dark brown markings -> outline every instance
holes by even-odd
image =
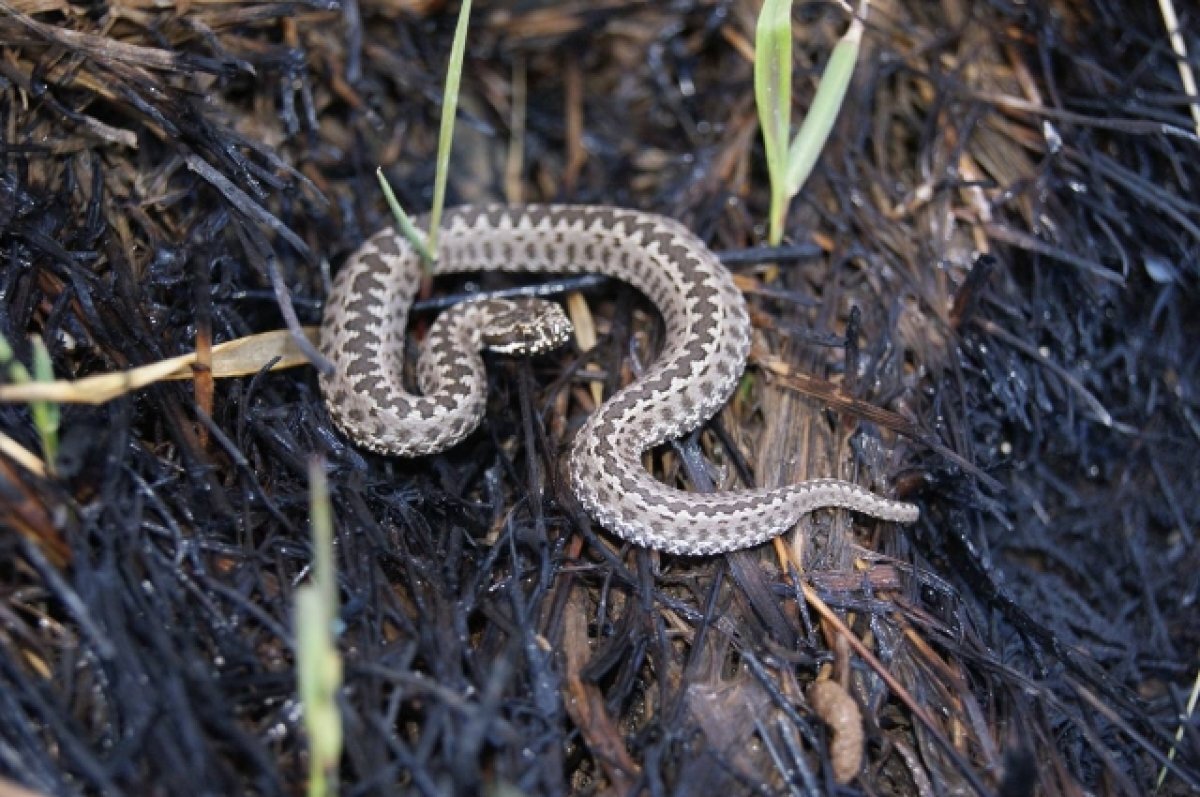
[[[504,205],[496,204],[491,204],[485,207],[483,215],[491,227],[499,227],[503,218],[509,215],[509,211]]]
[[[467,380],[474,372],[472,368],[460,363],[452,363],[442,367],[439,371],[439,377],[444,380],[449,381],[457,381],[461,382]]]
[[[704,342],[698,338],[692,338],[686,342],[684,346],[685,356],[689,361],[696,363],[703,362],[707,356],[704,347]]]
[[[666,499],[662,501],[661,506],[665,507],[670,513],[677,515],[681,515],[693,509],[694,508],[690,501],[674,499]]]
[[[651,395],[659,393],[666,392],[671,386],[672,378],[667,372],[660,372],[643,379],[639,386],[643,390]]]
[[[409,412],[425,419],[433,417],[438,413],[438,402],[432,397],[423,397],[417,397],[409,402],[410,408]]]
[[[401,255],[401,244],[397,235],[393,232],[389,230],[384,233],[382,232],[373,237],[372,241],[381,253],[388,256],[397,257]]]
[[[382,377],[374,373],[370,373],[354,382],[354,392],[361,394],[365,394],[371,396],[376,396],[376,391],[384,386],[384,381]]]
[[[348,320],[346,326],[347,330],[360,333],[365,332],[366,328],[374,325],[373,311],[376,301],[372,296],[365,294],[360,295],[345,303],[346,316]]]
[[[715,291],[703,291],[698,288],[694,288],[690,295],[695,301],[694,310],[700,317],[705,318],[716,317],[719,308],[716,298],[717,295]]]
[[[388,270],[386,264],[379,255],[373,253],[363,257],[360,261],[366,268],[355,275],[351,283],[351,292],[359,294],[367,294],[372,290],[376,290],[386,287],[382,275]]]
[[[597,437],[592,440],[592,445],[589,451],[590,457],[595,461],[611,461],[617,458],[618,452],[611,437]]]
[[[348,377],[366,377],[371,376],[374,372],[374,365],[368,357],[360,357],[352,359],[345,372]],[[356,390],[358,384],[356,381]]]
[[[655,421],[647,415],[641,417],[634,425],[642,438],[644,439],[648,437],[652,431],[655,425]]]

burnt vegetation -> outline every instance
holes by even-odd
[[[600,386],[610,395],[654,352],[658,319],[627,287],[589,283],[600,345],[531,361],[492,360],[485,425],[451,452],[408,462],[350,446],[331,426],[310,366],[231,379],[157,383],[98,406],[65,405],[54,472],[40,474],[0,452],[0,776],[45,794],[297,794],[304,788],[306,749],[296,688],[291,599],[311,567],[307,462],[319,455],[329,473],[341,601],[343,794],[1032,794],[1147,794],[1166,765],[1165,795],[1200,789],[1197,719],[1181,720],[1196,672],[1200,499],[1199,142],[1162,20],[1152,2],[874,2],[854,83],[815,175],[792,206],[784,250],[761,249],[767,197],[749,63],[757,3],[727,1],[532,3],[477,2],[468,47],[451,184],[453,202],[550,200],[635,206],[682,219],[732,265],[751,304],[758,338],[749,375],[731,406],[703,430],[654,455],[661,478],[699,490],[840,475],[920,502],[922,521],[903,529],[834,511],[815,514],[792,545],[700,560],[632,549],[591,524],[570,499],[557,463]],[[407,208],[422,212],[430,201],[441,87],[457,4],[437,0],[183,3],[0,0],[0,330],[27,364],[31,337],[44,339],[60,379],[140,366],[261,331],[317,324],[330,271],[389,218],[373,173],[381,165]],[[847,17],[834,3],[797,3],[795,95],[801,112]],[[30,453],[41,451],[28,404],[0,402],[0,432]],[[813,682],[833,678],[845,687],[822,713],[809,702]],[[1186,42],[1200,53],[1194,5],[1179,8]],[[437,284],[439,297],[481,287],[466,281]]]

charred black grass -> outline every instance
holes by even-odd
[[[834,475],[899,485],[924,511],[913,531],[877,527],[830,512],[813,517],[789,571],[757,552],[705,561],[632,550],[592,526],[573,503],[556,463],[589,401],[581,364],[600,364],[609,394],[628,378],[631,337],[642,355],[654,339],[652,312],[626,289],[594,285],[588,297],[602,324],[599,349],[519,364],[494,361],[486,426],[453,451],[409,463],[356,450],[332,429],[310,368],[217,382],[209,413],[188,384],[162,383],[92,410],[64,409],[58,477],[38,476],[0,452],[0,775],[46,793],[297,794],[307,773],[290,622],[293,597],[311,565],[306,467],[314,453],[328,462],[345,660],[343,794],[468,794],[509,784],[524,793],[816,794],[832,786],[828,730],[804,698],[819,672],[849,684],[863,716],[865,767],[846,789],[908,795],[927,782],[937,790],[1147,793],[1165,762],[1195,673],[1200,363],[1198,148],[1174,59],[1152,4],[1090,2],[873,4],[854,80],[830,143],[788,217],[789,247],[775,265],[761,248],[769,196],[750,103],[753,3],[475,4],[460,123],[477,134],[453,158],[450,196],[496,198],[504,164],[513,58],[527,65],[526,196],[635,205],[680,218],[723,253],[744,281],[773,368],[829,383],[819,390],[759,367],[719,423],[655,454],[654,467],[694,489]],[[373,176],[381,164],[405,207],[427,206],[453,4],[88,4],[2,0],[0,13],[0,330],[28,366],[31,335],[45,340],[59,378],[123,369],[258,331],[316,323],[331,269],[388,217]],[[831,4],[800,4],[794,86],[800,110],[847,19]],[[929,729],[804,597],[803,580],[938,723]],[[1186,729],[1162,793],[1200,788],[1194,717]],[[28,406],[0,404],[0,432],[29,451],[40,451]],[[565,91],[567,69],[580,69],[582,96]],[[584,121],[578,142],[564,117],[576,109]],[[855,400],[890,412],[855,413]]]

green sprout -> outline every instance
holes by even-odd
[[[430,214],[430,228],[427,240],[423,238],[397,200],[381,169],[377,169],[377,176],[401,233],[415,247],[423,262],[426,273],[430,273],[436,258],[438,236],[444,204],[448,173],[461,81],[461,76],[471,5],[471,0],[464,0],[461,4],[448,64],[440,123],[433,201]]]
[[[412,222],[410,217],[399,203],[391,186],[383,173],[382,168],[377,168],[376,175],[400,231],[416,250],[420,256],[426,272],[429,273],[434,262],[434,258],[422,235]]]
[[[1200,671],[1198,671],[1188,700],[1185,709],[1185,716],[1181,718],[1181,722],[1177,729],[1174,740],[1168,752],[1167,761],[1174,761],[1179,744],[1183,741],[1186,726],[1195,712],[1200,695]],[[1157,794],[1164,783],[1167,773],[1167,767],[1164,765],[1159,772],[1153,792]]]
[[[827,140],[845,98],[857,59],[863,30],[861,17],[853,17],[849,28],[833,50],[810,108],[795,138],[788,144],[791,122],[791,75],[792,69],[791,0],[765,0],[756,26],[754,75],[756,101],[763,137],[771,190],[768,242],[775,247],[782,242],[783,228],[789,203],[805,184]]]
[[[8,379],[14,383],[45,382],[54,382],[54,376],[52,363],[46,346],[40,338],[33,338],[32,343],[33,376],[16,357],[7,339],[0,333],[0,367],[7,371]],[[47,472],[54,473],[58,447],[58,436],[61,414],[59,404],[49,401],[30,401],[30,409],[35,428],[40,439]]]
[[[343,729],[336,697],[342,683],[343,665],[335,643],[335,626],[338,610],[335,563],[333,559],[332,516],[324,470],[319,460],[315,459],[309,465],[310,508],[314,555],[311,582],[297,588],[294,601],[294,632],[296,637],[298,687],[304,711],[304,722],[309,744],[309,774],[307,794],[311,797],[326,797],[338,792],[338,770],[343,744]]]
[[[463,0],[457,21],[448,64],[440,126],[433,201],[430,219],[430,249],[437,252],[437,241],[445,194],[461,79],[461,75],[471,6],[471,0]]]

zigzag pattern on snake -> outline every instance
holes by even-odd
[[[625,281],[647,296],[662,314],[667,329],[663,351],[642,377],[606,401],[576,434],[567,456],[570,487],[586,511],[608,530],[639,545],[685,555],[708,555],[754,546],[787,530],[805,513],[823,507],[843,507],[889,521],[912,522],[919,516],[915,505],[882,498],[853,483],[831,479],[810,480],[786,487],[700,494],[677,489],[654,479],[641,463],[644,451],[689,431],[714,415],[730,398],[746,365],[751,329],[745,302],[727,270],[701,241],[676,221],[647,213],[600,206],[496,205],[453,208],[443,218],[435,274],[493,270],[544,273],[597,273]],[[422,276],[419,258],[409,243],[389,228],[371,236],[339,272],[325,308],[319,348],[337,370],[320,378],[327,405],[336,425],[362,446],[382,453],[411,456],[431,453],[450,446],[474,430],[485,408],[486,379],[478,349],[496,335],[487,325],[526,320],[530,305],[492,300],[464,302],[441,315],[431,329],[417,370],[421,396],[405,390],[401,376],[406,316]],[[554,339],[567,334],[565,319],[550,322]]]

